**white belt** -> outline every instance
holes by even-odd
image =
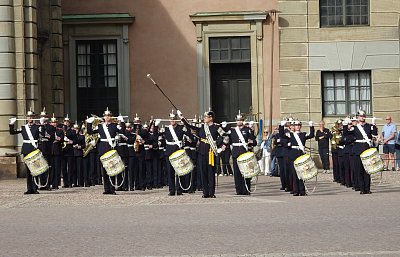
[[[164,147],[159,147],[159,150],[164,150]]]
[[[341,149],[344,149],[344,146],[337,146]]]
[[[191,150],[195,151],[197,149],[194,147],[190,147],[190,151]]]
[[[36,143],[39,141],[37,140],[23,140],[23,143],[29,143],[27,144]]]
[[[166,141],[166,144],[169,145],[178,145],[178,147],[181,143],[181,141],[173,142]]]
[[[187,150],[191,148],[189,146],[185,146],[184,149]]]
[[[119,143],[118,146],[126,146],[128,144],[126,143]]]
[[[42,138],[41,141],[43,142],[47,142],[50,141],[46,138]]]
[[[133,147],[133,145],[129,144],[126,145],[129,147]]]
[[[368,143],[370,142],[364,139],[362,140],[357,140],[354,142],[361,143]]]
[[[292,149],[302,150],[301,149],[299,146],[291,146]]]
[[[232,143],[232,146],[241,146],[245,147],[247,145],[243,143]]]
[[[108,142],[110,140],[104,139],[100,139],[100,141],[104,142]],[[114,140],[116,139],[111,139],[112,142],[116,141]]]

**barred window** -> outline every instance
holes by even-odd
[[[321,27],[336,26],[341,26],[364,25],[369,25],[369,0],[320,0],[320,21]]]
[[[327,116],[355,114],[359,108],[365,110],[368,114],[372,113],[371,102],[371,88],[370,71],[353,71],[349,72],[323,72],[322,74],[323,110],[324,116]]]

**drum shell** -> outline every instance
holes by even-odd
[[[309,180],[317,176],[318,172],[318,171],[314,162],[311,156],[312,155],[304,154],[296,159],[294,162],[294,166],[298,179],[305,181]]]
[[[23,158],[24,162],[27,166],[32,176],[38,176],[42,174],[48,170],[49,168],[48,164],[41,151],[37,149],[32,152]]]
[[[384,167],[384,164],[381,158],[377,149],[375,148],[371,148],[362,152],[360,155],[361,160],[365,170],[368,174],[372,174],[383,171]]]
[[[125,165],[116,150],[111,150],[103,154],[100,158],[100,160],[108,176],[115,176],[121,173],[125,170]]]
[[[171,164],[174,169],[177,176],[183,176],[189,174],[194,168],[194,166],[190,158],[187,154],[185,150],[178,150],[173,153],[169,156],[169,160]]]
[[[250,152],[246,152],[246,153],[241,154],[237,159],[238,168],[242,175],[245,179],[252,178],[260,174],[262,172],[261,171],[255,156],[254,153]]]

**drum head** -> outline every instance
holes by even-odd
[[[360,157],[363,158],[370,156],[377,153],[377,149],[375,148],[370,148],[364,151],[360,154]]]
[[[24,160],[27,160],[40,153],[40,150],[38,149],[36,150],[35,150],[30,153],[24,157]]]
[[[310,155],[309,154],[305,154],[303,155],[302,155],[297,158],[296,159],[294,162],[295,164],[299,164],[302,163],[310,158]]]
[[[185,150],[181,149],[182,150],[178,150],[171,154],[169,158],[172,159],[173,159],[180,156],[180,155],[184,154]]]
[[[116,151],[117,150],[111,150],[103,154],[100,158],[101,159],[107,159],[112,156],[115,155]]]
[[[237,162],[238,160],[239,162],[245,160],[246,160],[254,156],[254,153],[252,152],[247,152],[242,154],[237,158]]]

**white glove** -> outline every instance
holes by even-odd
[[[14,125],[17,119],[17,118],[14,117],[9,119],[9,123],[10,125]]]
[[[115,138],[115,140],[120,140],[120,136],[118,135],[116,135]]]
[[[282,120],[280,123],[281,126],[285,126],[287,122],[286,120]]]
[[[46,118],[45,117],[41,117],[39,120],[41,125],[43,125],[45,122]]]
[[[351,124],[351,119],[347,117],[346,117],[343,122],[342,124],[344,125],[348,125]]]
[[[227,125],[227,122],[225,121],[224,120],[221,124],[221,125],[224,129]]]
[[[179,110],[177,110],[177,115],[181,118],[183,118],[183,115],[181,111]]]
[[[162,119],[156,119],[154,124],[156,127],[160,124],[161,120]]]
[[[68,137],[65,136],[64,139],[65,142],[68,142],[69,141]]]
[[[377,118],[375,117],[373,117],[371,123],[372,121],[372,125],[373,123],[375,126]]]
[[[122,127],[119,125],[117,125],[117,129],[120,130],[121,130]]]
[[[310,127],[314,126],[313,121],[309,121],[309,125]]]
[[[85,122],[89,123],[93,123],[94,121],[94,117],[91,117],[85,120],[87,121]]]
[[[117,117],[117,121],[121,122],[125,122],[124,121],[123,115],[122,117],[121,115]]]
[[[93,141],[90,141],[90,143],[94,148],[96,145],[96,144],[95,140],[91,140]]]
[[[254,124],[254,121],[250,121],[249,123],[249,127],[252,128]]]

